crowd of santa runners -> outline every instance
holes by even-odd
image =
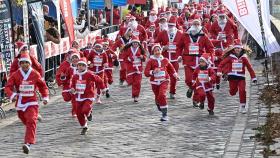
[[[252,81],[257,82],[255,74],[247,56],[250,50],[244,47],[238,35],[238,28],[233,15],[220,2],[204,3],[192,3],[185,5],[184,9],[179,12],[176,8],[169,7],[157,10],[151,10],[145,19],[135,14],[127,14],[123,22],[119,27],[119,33],[116,40],[112,41],[107,36],[99,37],[89,42],[86,48],[80,48],[77,41],[72,41],[72,47],[67,53],[56,74],[56,81],[62,92],[62,96],[65,102],[70,102],[72,106],[71,115],[77,119],[82,128],[81,135],[85,135],[88,130],[88,121],[92,120],[93,103],[98,104],[110,97],[110,90],[114,88],[112,82],[119,82],[120,87],[131,86],[131,96],[134,103],[141,102],[141,82],[143,77],[149,78],[154,97],[155,104],[160,114],[160,121],[168,121],[168,99],[176,99],[176,92],[178,79],[184,79],[186,87],[179,87],[186,89],[186,98],[192,98],[194,108],[204,109],[207,101],[209,115],[214,115],[215,99],[214,89],[226,88],[219,85],[222,79],[229,82],[229,95],[233,96],[239,93],[240,104],[238,109],[242,113],[246,113],[246,95],[245,68],[249,71]],[[38,116],[38,101],[36,95],[36,91],[40,92],[43,97],[43,103],[48,104],[48,89],[45,82],[42,78],[43,69],[35,58],[29,54],[28,46],[18,41],[17,46],[19,54],[13,62],[5,89],[6,94],[12,101],[16,101],[16,107],[19,118],[25,126],[26,130],[23,148],[23,152],[28,154],[31,144],[35,144],[36,127]],[[114,67],[119,67],[119,78],[113,78]],[[179,72],[180,67],[185,70]]]

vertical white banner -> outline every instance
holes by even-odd
[[[263,42],[262,37],[261,30],[258,13],[257,4],[256,0],[223,0],[224,5],[229,9],[236,18],[251,35],[258,43],[262,48],[264,50]],[[267,50],[269,57],[272,53],[279,52],[280,52],[280,47],[276,39],[272,33],[270,28],[266,21],[264,21],[264,27],[266,42]]]
[[[269,0],[260,0],[261,7],[262,13],[263,22],[264,21],[266,21],[269,27],[271,28],[270,19],[270,7],[269,2],[270,4]]]
[[[23,0],[23,7],[22,5],[23,11],[23,20],[24,36],[24,41],[28,46],[29,44],[29,30],[28,15],[28,8],[26,0]]]

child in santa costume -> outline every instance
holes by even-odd
[[[127,82],[130,87],[131,84],[132,88],[132,98],[134,98],[134,102],[138,102],[138,98],[140,93],[141,87],[142,74],[143,66],[142,61],[143,63],[146,59],[145,51],[146,53],[146,51],[140,43],[139,39],[137,37],[133,37],[130,43],[125,46],[124,49],[123,56],[127,66]]]
[[[10,76],[20,68],[19,64],[19,60],[22,53],[29,53],[28,48],[28,47],[25,43],[21,42],[17,42],[16,45],[18,49],[18,54],[13,61],[10,69],[10,74],[9,74]],[[43,70],[41,65],[34,56],[30,55],[29,54],[32,63],[31,65],[33,69],[39,72],[42,77],[43,75]]]
[[[110,86],[113,82],[113,66],[116,65],[116,61],[118,65],[118,61],[115,60],[117,60],[117,56],[114,51],[113,52],[111,48],[110,47],[109,40],[104,39],[103,42],[103,47],[108,59],[108,67],[105,67],[104,71],[105,71],[104,83],[107,89],[106,92],[106,97],[108,98],[110,97],[109,90],[109,84]]]
[[[239,90],[239,94],[240,102],[239,110],[242,114],[247,112],[246,103],[246,90],[245,71],[245,67],[248,70],[252,80],[255,84],[257,81],[257,79],[254,71],[252,67],[246,54],[247,49],[246,51],[243,47],[240,40],[236,40],[234,41],[235,45],[230,49],[227,50],[229,51],[224,54],[228,55],[220,64],[218,68],[218,75],[221,76],[222,74],[222,70],[224,66],[228,66],[229,70],[227,74],[229,83],[229,88],[230,88],[229,92],[231,96],[235,95]]]
[[[208,109],[209,115],[214,115],[214,109],[215,99],[213,95],[213,84],[215,84],[216,80],[216,75],[215,71],[211,68],[211,61],[208,54],[206,54],[206,53],[202,55],[199,60],[199,66],[194,70],[193,75],[193,81],[192,79],[194,93],[193,98],[193,106],[196,107],[197,107],[199,103],[199,109],[204,109],[204,103],[207,96],[208,104]]]
[[[161,121],[166,121],[168,120],[167,113],[168,106],[166,97],[166,93],[168,89],[169,79],[170,81],[170,75],[176,77],[174,78],[178,79],[178,76],[173,66],[168,59],[163,57],[161,54],[162,50],[160,44],[156,44],[152,47],[152,51],[154,55],[152,55],[147,63],[144,73],[146,77],[150,77],[150,81],[155,97],[155,101],[159,111],[163,113],[162,114]]]
[[[80,58],[80,54],[74,49],[70,49],[66,57],[66,60],[62,62],[56,74],[56,79],[58,86],[62,87],[62,95],[65,102],[67,102],[71,101],[72,107],[72,116],[75,117],[76,117],[76,108],[77,108],[75,99],[74,95],[70,93],[71,89],[71,81],[73,76],[76,72],[76,67],[78,62]]]
[[[88,61],[90,62],[89,70],[91,70],[95,74],[97,75],[104,80],[105,76],[104,70],[107,66],[108,68],[108,58],[106,53],[103,48],[103,40],[101,39],[99,40],[97,40],[94,45],[94,49],[92,51],[89,55],[88,57]],[[97,88],[97,94],[96,103],[101,104],[101,95],[100,97],[101,92],[99,88]]]
[[[35,140],[37,122],[38,112],[39,111],[38,102],[35,91],[37,88],[43,97],[43,103],[47,105],[48,99],[48,89],[45,82],[42,79],[40,73],[35,70],[31,67],[32,62],[28,53],[22,53],[18,61],[19,61],[20,68],[11,75],[5,87],[5,92],[11,101],[16,101],[16,107],[19,118],[26,127],[25,138],[23,147],[23,152],[27,154],[29,153],[31,144],[35,144],[36,138]]]
[[[88,129],[87,121],[91,121],[92,119],[92,105],[94,98],[94,89],[97,88],[101,89],[103,93],[105,89],[105,88],[103,80],[97,75],[93,74],[92,72],[87,70],[87,62],[86,58],[81,58],[78,63],[77,66],[77,71],[75,75],[73,77],[71,87],[72,87],[71,92],[76,95],[75,96],[77,105],[77,117],[80,124],[82,128],[81,135],[85,135],[87,133]]]

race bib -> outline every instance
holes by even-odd
[[[169,50],[169,52],[174,53],[176,53],[176,44],[172,42],[170,42],[168,46]]]
[[[76,84],[76,92],[79,94],[84,94],[84,92],[86,88],[86,81],[84,80],[78,80]]]
[[[138,37],[140,33],[137,31],[133,31],[133,35]]]
[[[192,55],[199,55],[199,44],[197,43],[191,43],[189,46],[189,54]]]
[[[224,41],[226,41],[226,36],[225,32],[219,32],[218,35],[218,39]]]
[[[29,81],[22,81],[22,83],[19,87],[20,95],[26,97],[30,97],[34,96],[34,88],[35,90],[34,86],[35,88],[34,84],[33,84]]]
[[[232,63],[232,71],[238,72],[242,72],[243,70],[243,65],[242,61],[236,60]]]
[[[209,77],[207,69],[206,71],[200,71],[198,74],[198,78],[199,82],[208,82],[209,81]]]
[[[161,81],[165,80],[165,71],[159,71],[159,72],[154,74],[154,80],[157,81]]]
[[[95,57],[94,60],[94,66],[102,66],[103,59],[99,57]]]
[[[133,66],[136,67],[141,66],[141,60],[139,58],[135,58],[133,62]]]

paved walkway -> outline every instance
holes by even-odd
[[[185,96],[186,90],[183,79],[179,82],[176,100],[169,101],[169,121],[163,123],[159,121],[160,115],[154,103],[153,95],[149,84],[147,78],[144,78],[140,100],[139,104],[134,104],[130,96],[130,88],[120,88],[116,79],[111,92],[112,96],[110,99],[103,98],[103,104],[94,106],[93,122],[89,123],[90,130],[87,136],[83,136],[79,135],[81,130],[77,121],[70,116],[70,104],[63,102],[60,96],[53,97],[47,106],[41,106],[41,113],[44,118],[44,120],[38,124],[37,140],[37,144],[32,146],[31,151],[28,157],[91,157],[109,158],[110,157],[126,157],[130,158],[135,157],[167,157],[190,158],[212,158],[259,157],[258,150],[254,141],[249,138],[255,134],[251,129],[257,126],[259,113],[257,105],[255,106],[250,105],[250,113],[247,115],[238,114],[238,96],[230,97],[228,93],[228,86],[227,82],[222,82],[220,91],[215,90],[216,102],[215,116],[209,116],[206,109],[202,110],[192,108],[192,101]],[[0,121],[0,135],[1,139],[0,148],[1,148],[0,157],[21,157],[25,156],[21,150],[24,134],[24,128],[18,120],[16,115],[5,120]],[[256,101],[256,95],[248,95],[248,99]],[[247,92],[257,94],[256,86]],[[183,74],[182,68],[179,73]],[[250,88],[250,84],[246,85]],[[115,76],[118,75],[116,71]]]

